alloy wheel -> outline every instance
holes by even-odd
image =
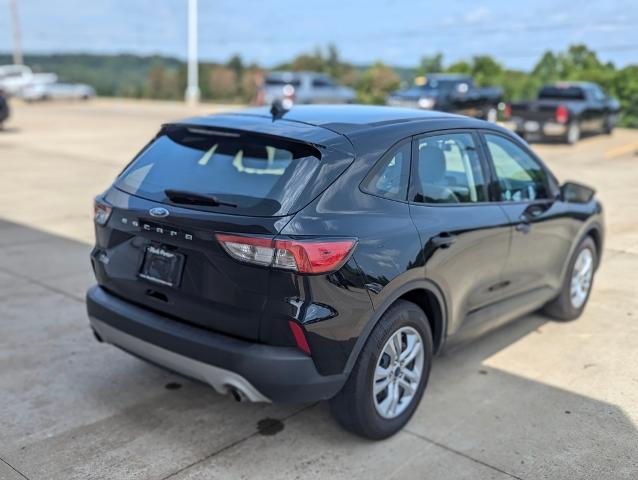
[[[420,334],[413,327],[402,327],[391,335],[385,344],[377,361],[373,382],[373,400],[377,413],[384,418],[389,419],[395,418],[402,414],[411,403],[417,392],[422,377],[424,364],[424,355],[423,342]]]

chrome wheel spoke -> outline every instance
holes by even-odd
[[[390,373],[390,368],[385,368],[379,365],[376,366],[374,378],[375,383],[379,381],[389,377]]]
[[[399,391],[397,383],[392,383],[389,389],[391,399],[388,407],[387,414],[395,416],[396,412],[399,401]]]
[[[417,355],[421,352],[422,347],[420,339],[415,336],[409,337],[408,345],[405,351],[401,354],[401,359],[405,365],[410,363],[411,361],[415,359]]]
[[[389,377],[385,377],[385,378],[378,381],[374,384],[373,392],[375,396],[382,392],[388,387],[391,382],[390,378]]]
[[[417,383],[421,375],[421,372],[416,370],[404,369],[403,373],[406,378],[412,382],[413,382]]]
[[[397,334],[393,335],[392,340],[393,350],[395,354],[394,360],[396,360],[400,358],[401,353],[402,349],[401,340],[401,336]]]
[[[570,290],[569,295],[571,303],[574,308],[581,308],[587,299],[592,282],[594,262],[593,254],[589,248],[581,250],[574,264],[570,285]]]
[[[411,396],[415,393],[416,389],[414,385],[403,378],[402,378],[398,380],[398,385],[399,385],[403,388],[404,394],[405,395]]]

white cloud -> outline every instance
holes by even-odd
[[[491,16],[491,10],[484,6],[481,6],[477,8],[466,13],[463,17],[462,21],[466,24],[479,24],[489,20]]]

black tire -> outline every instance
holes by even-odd
[[[581,136],[581,130],[580,125],[576,122],[571,122],[568,126],[568,130],[564,138],[565,143],[572,145],[576,144],[580,140]]]
[[[555,319],[564,321],[573,320],[577,318],[581,315],[587,304],[590,295],[598,259],[598,254],[595,243],[591,237],[587,235],[581,242],[574,252],[570,260],[562,287],[559,295],[545,306],[543,310],[546,314]],[[572,303],[570,295],[571,291],[571,282],[575,264],[580,252],[585,249],[590,249],[593,259],[593,266],[592,279],[584,302],[579,307],[575,307]]]
[[[433,351],[432,335],[428,320],[422,309],[415,304],[404,300],[398,300],[384,314],[369,336],[346,383],[340,393],[330,400],[331,411],[336,420],[347,430],[363,437],[379,440],[392,436],[404,427],[418,406],[428,381]],[[423,371],[413,398],[401,414],[391,419],[382,417],[375,408],[372,389],[375,370],[379,356],[388,339],[402,327],[412,327],[420,334],[424,355]]]
[[[603,129],[603,133],[607,135],[611,135],[613,133],[614,127],[613,123],[609,117],[606,117],[604,123]]]

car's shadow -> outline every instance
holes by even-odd
[[[529,315],[435,359],[425,398],[404,432],[384,442],[367,442],[343,431],[330,417],[327,404],[285,405],[237,403],[229,397],[218,395],[206,386],[162,370],[93,339],[79,294],[91,282],[86,244],[7,221],[0,221],[0,359],[6,366],[0,376],[0,390],[4,408],[0,410],[0,457],[30,478],[85,478],[97,475],[106,478],[164,478],[179,472],[207,478],[214,474],[220,478],[285,478],[312,472],[317,476],[352,478],[364,473],[414,477],[415,472],[440,472],[435,478],[510,478],[501,474],[524,478],[635,478],[638,430],[621,408],[605,401],[562,388],[597,361],[559,377],[553,374],[566,368],[559,359],[548,366],[539,340],[549,319],[537,314]],[[53,261],[79,266],[65,276],[43,273],[42,266]],[[511,352],[521,341],[541,346],[537,350],[528,347]],[[526,375],[515,373],[524,364]],[[615,387],[602,383],[601,390]]]

